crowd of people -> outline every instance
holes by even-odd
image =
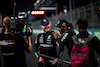
[[[88,26],[88,20],[86,18],[82,17],[77,20],[77,28],[79,32],[80,33],[76,35],[76,34],[73,29],[73,26],[68,21],[64,19],[60,19],[54,26],[58,28],[56,29],[60,32],[59,33],[52,30],[49,20],[45,18],[40,21],[40,27],[43,31],[43,33],[38,34],[38,35],[35,41],[34,51],[35,51],[34,53],[38,60],[38,67],[61,67],[61,65],[59,61],[61,58],[63,54],[64,48],[65,45],[67,50],[68,48],[68,53],[70,60],[69,67],[98,67],[96,59],[94,55],[94,51],[96,51],[100,56],[100,49],[99,51],[100,45],[100,41],[96,36],[89,34],[87,30]],[[32,45],[31,38],[30,36],[32,35],[27,35],[27,40],[26,42],[23,36],[20,32],[12,32],[10,28],[10,26],[11,20],[9,16],[7,16],[3,19],[3,23],[2,20],[1,22],[2,18],[0,13],[0,27],[4,26],[4,30],[0,34],[0,63],[1,67],[27,67],[26,60],[25,52],[23,51],[30,52],[32,51]],[[32,31],[29,27],[27,30],[29,30],[26,32],[32,33]],[[58,46],[59,50],[57,52],[57,48]]]

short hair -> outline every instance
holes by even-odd
[[[11,20],[10,17],[6,16],[3,20],[4,27],[5,26],[8,28],[10,28],[10,24]]]
[[[88,20],[85,18],[82,17],[78,19],[77,24],[79,27],[80,28],[84,30],[85,29],[87,29],[88,25]]]

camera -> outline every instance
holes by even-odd
[[[29,26],[31,26],[31,24],[30,24],[25,20],[29,17],[28,16],[27,12],[25,12],[21,11],[23,12],[18,12],[18,19],[17,17],[13,17],[11,18],[10,29],[14,32],[19,32],[23,34],[24,35],[31,35],[33,34],[28,31]]]

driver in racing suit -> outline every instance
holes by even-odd
[[[40,26],[43,31],[43,33],[38,34],[38,35],[35,42],[35,54],[38,59],[38,67],[45,67],[43,66],[48,67],[58,67],[58,63],[57,65],[58,62],[55,58],[54,60],[43,56],[41,56],[41,54],[56,58],[57,58],[57,53],[56,48],[57,46],[55,36],[52,34],[56,34],[54,35],[59,36],[59,34],[57,32],[51,31],[50,24],[48,20],[46,19],[42,19],[40,23]]]

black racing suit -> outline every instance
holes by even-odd
[[[59,59],[61,57],[64,50],[64,46],[66,46],[68,50],[68,54],[70,55],[73,44],[74,43],[69,42],[72,40],[72,36],[76,34],[73,30],[74,29],[70,29],[66,30],[62,35],[61,33],[61,37],[60,35],[56,40],[60,47],[59,54],[58,55]]]
[[[49,31],[49,32],[42,33],[38,35],[36,40],[35,43],[35,54],[39,59],[40,55],[41,54],[49,56],[56,58],[57,58],[56,45],[57,47],[56,42],[56,40],[53,35],[53,33],[52,35],[53,31]],[[49,66],[49,65],[48,64],[50,60],[51,60],[53,59],[47,58],[42,56],[43,59],[45,63],[44,65],[47,65],[47,66],[44,67],[48,67],[48,66],[50,67],[52,66]],[[40,66],[43,67],[41,64],[39,66],[39,64],[38,63],[38,67],[40,67]]]

